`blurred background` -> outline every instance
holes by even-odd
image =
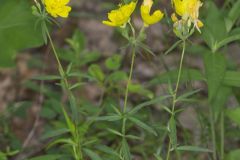
[[[37,80],[33,78],[42,75],[58,75],[57,64],[49,45],[42,45],[37,47],[30,49],[14,48],[18,52],[11,57],[11,65],[7,64],[0,69],[0,150],[2,154],[11,149],[13,155],[8,155],[9,159],[18,160],[24,160],[37,155],[43,155],[47,153],[55,153],[59,146],[47,152],[46,145],[51,141],[46,132],[65,125],[58,103],[66,103],[67,97],[58,85],[59,81],[55,79],[47,80]],[[60,26],[51,25],[51,34],[63,64],[67,68],[70,62],[74,63],[74,69],[82,76],[69,80],[74,83],[81,79],[81,86],[74,92],[81,102],[84,118],[80,119],[87,119],[97,111],[100,103],[123,103],[123,99],[119,100],[122,95],[127,74],[129,70],[131,57],[129,49],[122,48],[127,44],[118,29],[103,25],[101,21],[107,19],[107,13],[118,5],[120,1],[104,0],[71,0],[72,11],[68,19],[58,19]],[[155,57],[143,50],[139,51],[134,68],[133,81],[138,89],[132,89],[129,100],[131,104],[136,104],[150,99],[157,96],[166,95],[168,91],[167,77],[164,73],[178,68],[181,50],[180,46],[167,55],[163,54],[178,40],[172,31],[172,23],[169,17],[173,11],[169,0],[159,0],[154,3],[154,9],[158,8],[165,12],[164,20],[146,29],[146,43],[155,55]],[[202,89],[193,102],[178,104],[185,109],[177,115],[179,141],[184,144],[191,143],[211,149],[209,130],[207,99],[207,85],[198,78],[196,73],[193,81],[187,80],[180,88],[180,93],[191,90]],[[147,121],[159,132],[159,137],[139,132],[143,140],[129,142],[133,153],[134,160],[149,160],[154,159],[153,154],[161,151],[167,147],[166,128],[168,114],[162,109],[161,105],[154,105],[138,115],[143,121]],[[84,76],[89,73],[89,67],[94,64],[99,65],[106,77],[117,71],[106,67],[106,60],[115,55],[121,56],[121,60],[119,70],[124,72],[113,78],[121,80],[119,81],[111,80],[116,85],[106,96],[104,87]],[[202,36],[196,32],[190,39],[188,43],[187,55],[184,61],[184,67],[199,70],[203,74],[204,63],[200,57],[201,47],[206,47]],[[97,148],[97,144],[102,144],[116,149],[115,142],[117,138],[101,130],[115,125],[101,122],[93,126],[88,133],[93,143],[90,148]],[[226,120],[228,130],[225,143],[227,152],[234,148],[240,148],[239,127]],[[239,43],[235,42],[223,49],[227,57],[233,68],[240,68],[240,50]],[[182,160],[200,159],[205,160],[210,159],[208,153],[194,154],[182,153]],[[131,18],[137,30],[141,28],[142,22],[138,9]],[[236,88],[236,95],[230,96],[226,103],[230,107],[238,106],[239,94]],[[226,5],[226,10],[232,6],[231,1],[218,0],[213,2],[220,7]],[[69,40],[77,41],[81,47],[79,53],[75,54]],[[0,30],[0,41],[1,47],[7,50],[1,49],[1,54],[7,51],[10,41],[6,44],[1,42],[4,38]],[[208,6],[204,5],[200,12],[203,19],[208,16]],[[4,17],[2,8],[0,6],[0,18]],[[133,127],[132,133],[138,133],[138,129]],[[1,63],[5,65],[6,59],[2,58]],[[102,114],[110,112],[107,108]],[[166,106],[172,102],[165,101]],[[12,31],[10,39],[14,36]],[[0,24],[6,23],[0,20]],[[173,71],[172,76],[176,75]]]

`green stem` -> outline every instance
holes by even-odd
[[[216,135],[215,128],[215,124],[214,120],[215,122],[213,107],[210,107],[209,111],[210,109],[210,118],[211,128],[212,140],[213,154],[213,160],[217,160],[217,156],[216,145]]]
[[[185,53],[186,43],[187,42],[183,41],[183,48],[182,52],[181,57],[179,68],[178,74],[177,81],[173,96],[173,100],[172,113],[174,113],[176,104],[177,94],[178,90],[181,77],[182,71],[183,61]]]
[[[49,40],[55,57],[57,61],[58,66],[58,70],[63,81],[65,90],[66,90],[69,98],[70,105],[72,109],[72,112],[74,116],[74,120],[76,121],[77,119],[76,102],[74,97],[70,89],[69,90],[70,86],[66,77],[66,74],[61,63],[57,53],[51,37],[49,33],[48,29],[46,29],[46,32]]]
[[[124,101],[123,112],[123,117],[124,115],[123,119],[122,132],[122,133],[125,137],[126,127],[126,119],[125,115],[127,108],[128,96],[130,83],[131,83],[133,71],[135,59],[135,55],[136,55],[135,51],[135,47],[133,47],[132,52],[131,64],[130,71],[127,83],[127,85],[125,93]]]
[[[183,62],[185,53],[186,43],[184,39],[183,41],[183,47],[181,55],[180,63],[179,68],[177,79],[176,86],[174,92],[172,96],[173,97],[172,104],[172,113],[171,118],[175,116],[175,108],[177,100],[177,95],[180,81],[181,77],[182,71]],[[169,160],[170,159],[171,143],[171,139],[169,139],[168,146],[167,156],[166,160]]]
[[[72,134],[74,140],[77,145],[73,147],[74,156],[76,160],[81,160],[83,159],[81,151],[81,147],[80,142],[79,135],[77,127],[77,123],[76,121],[77,119],[76,104],[75,98],[73,94],[69,88],[70,88],[68,81],[66,77],[66,74],[64,70],[60,60],[59,58],[51,37],[47,28],[45,29],[51,46],[55,57],[57,61],[58,66],[58,70],[62,79],[64,84],[64,88],[67,92],[68,97],[69,99],[70,105],[72,108],[72,112],[74,116],[74,122],[76,129],[75,128],[75,133]]]
[[[68,81],[66,77],[66,74],[61,63],[57,53],[51,37],[48,30],[46,28],[46,32],[51,46],[55,57],[57,61],[58,66],[58,70],[62,79],[63,79],[64,85],[64,87],[68,94],[70,103],[73,104],[74,102],[72,100],[71,94],[72,95],[70,88],[69,90],[69,85]]]
[[[168,146],[167,157],[166,155],[166,160],[169,160],[170,158],[171,145],[170,140],[169,141]]]
[[[224,139],[225,135],[224,120],[224,111],[222,111],[221,114],[221,160],[224,160],[224,149],[225,151],[224,146]]]

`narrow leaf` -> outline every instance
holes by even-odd
[[[213,151],[208,149],[195,146],[180,146],[176,148],[176,149],[180,151],[184,151],[199,152],[211,152]]]
[[[174,117],[175,116],[171,116],[170,120],[169,121],[168,126],[169,134],[170,142],[173,148],[176,149],[177,147],[177,136],[176,123]]]
[[[155,134],[153,135],[157,136],[157,134],[155,130],[148,125],[141,121],[133,117],[129,117],[130,122],[131,121],[143,129],[144,129],[150,133]]]
[[[134,107],[134,108],[128,113],[132,115],[136,113],[143,108],[147,106],[152,105],[159,103],[164,100],[172,96],[160,96],[162,97],[158,97],[149,101],[142,103]]]
[[[91,159],[92,160],[102,160],[99,156],[99,155],[94,152],[93,151],[88,149],[84,149],[84,151]]]

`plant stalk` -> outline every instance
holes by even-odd
[[[135,47],[133,47],[132,52],[131,64],[130,71],[127,83],[127,85],[125,93],[124,102],[123,110],[123,114],[124,118],[123,116],[122,132],[123,136],[124,136],[125,136],[126,128],[126,119],[125,115],[127,108],[128,96],[130,83],[131,83],[133,71],[135,59],[136,54],[135,51]],[[124,138],[126,137],[122,137]]]
[[[213,160],[217,160],[217,156],[216,145],[216,135],[215,128],[215,124],[214,120],[215,122],[213,107],[210,107],[209,111],[210,109],[210,122],[211,128],[212,140],[213,154]]]
[[[220,125],[221,129],[220,127],[221,131],[221,160],[224,160],[224,149],[225,151],[224,143],[225,131],[224,122],[225,124],[224,115],[224,111],[222,111],[221,114],[221,127]]]
[[[58,70],[60,75],[62,79],[64,84],[64,88],[67,92],[67,93],[72,111],[74,118],[75,129],[75,133],[72,133],[73,139],[77,145],[73,146],[73,149],[75,160],[81,160],[83,159],[81,151],[80,139],[77,127],[77,115],[76,108],[73,107],[76,107],[76,103],[75,98],[73,94],[69,88],[70,88],[69,83],[66,77],[66,74],[64,70],[60,60],[59,58],[51,37],[47,28],[45,29],[51,46],[55,57],[58,65]]]
[[[182,72],[182,69],[184,57],[185,54],[186,44],[185,40],[183,40],[183,47],[181,55],[180,63],[179,68],[177,79],[176,86],[174,92],[172,96],[173,96],[172,105],[172,112],[171,117],[173,116],[174,118],[175,114],[175,108],[177,100],[177,95],[180,81]],[[171,145],[171,139],[169,139],[168,149],[167,154],[166,160],[169,160],[170,159]]]

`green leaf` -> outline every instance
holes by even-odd
[[[238,106],[237,108],[231,109],[227,109],[226,112],[226,116],[230,119],[235,123],[239,125],[240,127],[240,109]]]
[[[166,55],[172,51],[181,43],[182,43],[182,40],[180,40],[176,42],[165,52],[164,51],[164,55]]]
[[[236,87],[240,87],[240,72],[234,71],[226,71],[224,79],[224,84],[228,86]]]
[[[62,129],[58,129],[50,131],[49,131],[42,136],[41,139],[44,139],[42,140],[46,139],[56,137],[70,132],[70,130],[66,128],[60,128]]]
[[[123,114],[121,112],[115,105],[111,104],[111,108],[114,110],[117,115],[121,116]]]
[[[177,135],[176,122],[174,116],[171,116],[170,120],[169,121],[168,126],[169,134],[170,142],[173,148],[176,149],[177,147]]]
[[[232,88],[224,85],[222,85],[218,90],[217,94],[215,95],[214,99],[211,103],[211,107],[213,107],[214,111],[215,122],[216,121],[217,121],[219,116],[222,111],[226,106],[230,96],[231,96],[232,92]]]
[[[156,160],[163,160],[163,158],[162,157],[155,154],[154,153],[154,158],[155,156]]]
[[[122,71],[116,71],[112,73],[107,77],[107,81],[112,82],[112,83],[122,81],[127,80],[128,76],[127,76],[126,72]]]
[[[40,116],[43,118],[45,118],[50,120],[51,119],[55,118],[57,115],[57,114],[52,108],[45,106],[41,109]]]
[[[233,42],[237,40],[240,40],[240,34],[236,34],[234,35],[230,35],[225,38],[217,43],[216,46],[216,50],[217,50],[226,45],[229,43]]]
[[[74,33],[71,39],[70,38],[66,40],[70,45],[73,49],[75,53],[76,54],[81,54],[81,51],[83,51],[85,47],[85,38],[82,32],[81,33],[79,29],[76,29],[74,32]]]
[[[89,124],[87,121],[83,123],[79,126],[78,125],[78,129],[77,127],[79,134],[81,140],[82,138],[82,136],[83,138],[89,129]]]
[[[112,57],[108,58],[105,62],[106,67],[110,70],[115,70],[119,69],[121,65],[122,57],[119,55],[113,55]]]
[[[124,160],[131,160],[132,158],[131,159],[131,155],[130,151],[129,146],[125,138],[124,138],[121,143],[121,146],[120,151],[121,155]]]
[[[61,144],[66,144],[71,146],[75,146],[77,144],[70,139],[66,139],[62,138],[60,139],[54,140],[54,141],[48,144],[47,149],[48,149],[54,146],[54,145]]]
[[[212,50],[216,50],[216,43],[226,38],[227,34],[227,31],[224,19],[224,16],[220,9],[218,9],[214,2],[210,1],[208,1],[207,3],[206,1],[206,6],[208,6],[207,11],[208,13],[205,21],[204,22],[204,26],[202,30],[202,35],[204,39],[207,44],[211,49]]]
[[[133,135],[126,135],[125,137],[128,139],[139,140],[143,140],[141,137]]]
[[[195,44],[189,43],[191,44],[186,44],[186,52],[191,55],[195,55],[197,56],[207,54],[209,52],[209,48],[208,47],[204,45]]]
[[[53,75],[41,75],[39,76],[35,76],[31,79],[36,80],[42,80],[46,81],[49,80],[47,81],[56,80],[60,80],[61,78],[61,76]]]
[[[129,113],[129,114],[133,115],[143,108],[147,106],[152,105],[159,103],[164,100],[172,96],[161,96],[156,98],[155,98],[151,100],[140,104],[134,107]]]
[[[172,83],[176,83],[177,80],[178,70],[174,70],[172,71],[166,72],[160,75],[159,75],[150,81],[150,85],[152,86],[152,85],[168,83],[170,81]],[[203,75],[202,74],[199,70],[193,69],[184,68],[183,67],[181,76],[180,81],[182,83],[189,81],[205,80]]]
[[[157,134],[155,130],[151,127],[145,123],[133,117],[128,117],[129,120],[133,122],[133,123],[137,125],[143,129],[149,132],[150,133],[155,134],[153,135],[157,136]]]
[[[32,14],[31,9],[29,2],[25,0],[18,1],[10,0],[12,1],[6,0],[1,0],[0,11],[0,46],[0,67],[10,67],[14,66],[14,59],[18,51],[25,49],[39,46],[43,44],[43,40],[41,32],[39,27],[35,28],[36,16],[35,18]]]
[[[208,53],[210,54],[205,54],[204,59],[205,70],[205,74],[207,79],[208,89],[209,95],[209,99],[210,101],[214,98],[218,91],[219,87],[220,87],[225,75],[226,67],[226,62],[225,58],[222,54],[218,53]]]
[[[97,149],[105,153],[116,156],[117,157],[119,157],[118,153],[116,151],[109,147],[105,145],[99,145],[95,147],[97,148]]]
[[[69,87],[69,90],[73,90],[79,87],[84,85],[86,83],[82,82],[77,82],[79,83],[76,83]]]
[[[237,150],[233,150],[228,153],[225,160],[239,160],[240,154],[240,149],[235,149]]]
[[[7,157],[5,153],[1,152],[0,153],[0,160],[7,160]]]
[[[176,149],[179,151],[184,151],[199,152],[211,152],[213,151],[208,149],[195,146],[178,146]]]
[[[108,116],[103,116],[94,118],[94,120],[99,121],[117,121],[121,119],[122,119],[122,117],[118,115],[112,115]]]
[[[227,30],[230,30],[237,20],[238,18],[239,20],[240,13],[240,9],[239,11],[240,5],[240,0],[236,0],[238,1],[234,2],[234,4],[228,14],[228,18],[231,22],[227,28],[229,29]]]
[[[30,160],[57,160],[63,156],[58,154],[56,155],[48,155],[40,156],[29,159]]]
[[[83,56],[82,54],[80,59],[77,59],[78,62],[77,63],[81,66],[85,65],[92,62],[96,61],[100,58],[101,54],[99,52],[95,51],[90,51],[92,52],[86,52]]]
[[[93,151],[88,149],[84,149],[84,151],[91,159],[92,160],[102,160],[99,156],[99,155],[94,152]]]
[[[186,100],[191,96],[195,94],[200,92],[202,90],[201,89],[195,90],[194,90],[183,94],[176,98],[178,99],[175,101],[185,101]]]
[[[90,75],[100,82],[103,82],[105,78],[105,75],[102,70],[100,66],[96,64],[94,64],[90,66],[88,70]]]
[[[110,128],[107,129],[107,130],[112,133],[121,137],[123,137],[122,133],[120,133],[120,132]]]
[[[151,99],[154,97],[153,93],[149,90],[144,88],[142,85],[138,84],[130,84],[129,87],[129,92],[139,94],[143,96],[145,96]]]
[[[68,127],[73,135],[75,134],[75,131],[76,129],[74,124],[71,120],[68,114],[65,110],[63,106],[62,109],[65,119],[66,122]]]

